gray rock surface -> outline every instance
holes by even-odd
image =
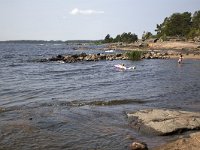
[[[200,129],[200,114],[199,112],[195,112],[179,111],[173,110],[155,109],[151,109],[147,110],[141,110],[136,112],[130,113],[127,114],[127,115],[132,127],[142,132],[160,135],[165,135],[172,134],[177,132],[181,132],[189,130],[195,130]]]

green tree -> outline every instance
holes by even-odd
[[[114,38],[113,38],[108,34],[105,38],[103,42],[105,43],[118,42],[122,42],[129,43],[134,42],[138,40],[138,36],[135,34],[133,34],[130,32],[127,33],[125,32],[120,35],[118,35]]]
[[[104,40],[104,43],[110,43],[114,40],[113,39],[110,35],[111,34],[107,34]]]
[[[121,35],[117,35],[115,39],[114,38],[115,42],[121,42]]]
[[[127,33],[124,32],[120,37],[121,37],[121,41],[119,42],[124,42],[129,43],[134,42],[138,40],[138,38],[136,34],[132,34],[131,32]]]
[[[192,27],[196,29],[200,29],[200,11],[196,11],[193,15],[192,20]]]
[[[193,14],[192,19],[192,26],[190,31],[188,35],[188,38],[193,38],[199,36],[200,36],[200,11],[197,11]]]
[[[150,38],[154,35],[150,32],[145,32],[145,30],[142,36],[142,40],[145,40]]]
[[[160,37],[164,35],[165,34],[167,36],[175,36],[182,37],[186,36],[190,32],[191,26],[191,13],[187,12],[183,12],[185,13],[176,13],[172,14],[169,18],[167,16],[165,19],[163,23],[159,25],[157,25],[157,29],[156,29],[158,37]]]

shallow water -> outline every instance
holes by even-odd
[[[136,139],[146,142],[150,148],[172,139],[168,136],[163,137],[146,135],[135,131],[129,126],[125,113],[148,108],[165,108],[194,111],[200,111],[200,60],[184,60],[183,64],[177,64],[177,60],[173,59],[167,60],[115,61],[81,62],[78,63],[64,64],[57,62],[40,62],[39,60],[60,54],[72,54],[84,52],[89,53],[102,53],[101,47],[91,46],[83,46],[58,44],[22,44],[0,43],[0,143],[0,149],[129,149],[130,143]],[[128,70],[124,71],[116,69],[113,65],[123,63],[127,66],[136,66],[136,70]],[[79,47],[86,50],[75,50]]]

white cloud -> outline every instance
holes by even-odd
[[[87,10],[81,10],[77,8],[75,8],[69,13],[72,15],[80,15],[78,14],[83,15],[87,15],[98,14],[102,14],[105,12],[103,11],[98,11],[89,9]]]

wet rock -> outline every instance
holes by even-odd
[[[50,61],[60,61],[64,59],[64,56],[60,55],[55,56],[57,57],[53,57],[48,60]]]
[[[147,145],[145,143],[139,142],[133,142],[130,147],[131,147],[131,150],[148,150]]]
[[[58,54],[56,58],[60,60],[62,60],[64,57],[65,56],[59,55]]]
[[[190,137],[184,137],[172,142],[165,144],[155,148],[152,149],[157,150],[200,150],[200,132],[196,132],[198,133],[193,133],[188,136]]]
[[[106,60],[106,55],[105,54],[101,54],[100,57],[101,60]]]
[[[116,57],[121,57],[123,55],[121,54],[116,54]]]
[[[152,134],[161,135],[167,135],[179,132],[183,132],[189,130],[191,130],[200,129],[200,113],[198,112],[177,111],[173,110],[155,109],[149,109],[151,110],[143,110],[132,113],[128,113],[127,115],[131,124],[131,126],[139,131]]]
[[[77,54],[75,54],[70,57],[73,57],[75,59],[76,59],[80,56]]]

